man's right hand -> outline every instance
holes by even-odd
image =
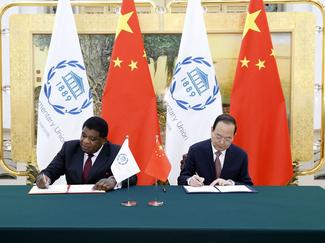
[[[117,183],[114,176],[109,176],[111,177],[101,179],[94,185],[94,189],[97,190],[103,190],[108,191],[113,190]]]
[[[44,174],[42,173],[38,175],[36,179],[36,183],[37,187],[43,189],[48,188],[51,182],[50,178]]]
[[[204,178],[199,176],[195,174],[194,176],[193,174],[192,178],[191,176],[188,182],[188,185],[195,187],[203,186],[204,185],[203,183],[205,179]]]

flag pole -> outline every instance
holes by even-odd
[[[155,182],[155,191],[156,199],[154,200],[149,201],[148,204],[149,206],[158,207],[163,206],[164,204],[164,202],[159,200],[159,194],[158,185],[158,181],[156,177]]]
[[[154,200],[149,201],[148,204],[149,206],[158,207],[163,206],[164,204],[164,202],[159,200],[159,195],[158,184],[158,180],[156,176],[155,178],[155,191],[156,199]],[[159,141],[159,137],[160,136],[156,135],[156,145]]]
[[[127,180],[127,201],[125,201],[121,202],[121,205],[126,207],[130,207],[138,205],[137,204],[137,202],[132,200],[130,200],[130,191],[129,186],[130,188],[129,181],[129,177]]]
[[[121,205],[126,207],[130,207],[138,205],[137,204],[137,202],[133,200],[130,200],[130,180],[128,176],[127,181],[127,201],[125,201],[121,202]],[[129,137],[127,134],[126,137],[127,141],[129,138]]]

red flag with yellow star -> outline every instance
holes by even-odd
[[[235,117],[238,127],[238,131],[233,142],[239,145],[248,153],[249,161],[249,172],[255,185],[287,185],[293,174],[288,125],[285,102],[282,90],[267,20],[263,2],[262,0],[252,0],[250,3],[244,29],[242,42],[230,102],[230,113]]]
[[[151,157],[145,169],[145,173],[157,179],[165,182],[167,179],[171,170],[171,165],[165,153],[161,144],[160,144],[158,139],[157,138],[156,143],[156,144],[153,151],[152,152]]]
[[[133,0],[122,1],[121,10],[113,50],[109,67],[107,79],[102,98],[102,117],[108,122],[109,128],[109,134],[108,138],[112,143],[122,144],[127,134],[128,135],[130,148],[141,170],[145,168],[155,144],[155,140],[156,134],[160,134],[157,113],[156,99],[151,79],[138,19],[135,7]],[[138,175],[138,185],[149,185],[154,183],[155,179],[141,172]]]

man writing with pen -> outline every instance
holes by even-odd
[[[110,168],[117,154],[120,149],[120,145],[113,144],[107,141],[108,130],[108,126],[105,120],[99,117],[94,116],[85,121],[82,127],[82,131],[80,140],[72,140],[64,143],[61,149],[48,166],[47,168],[41,171],[36,180],[36,185],[40,188],[46,188],[62,175],[66,175],[67,184],[95,184],[93,189],[109,191],[115,188],[127,187],[127,181],[118,184],[113,176]],[[130,185],[135,185],[137,181],[136,175],[129,178]]]
[[[246,152],[232,143],[237,128],[235,119],[231,116],[227,114],[222,114],[217,117],[211,129],[211,139],[205,140],[197,143],[191,146],[185,159],[185,163],[178,179],[178,185],[186,185],[195,186],[212,185],[210,186],[218,185],[225,186],[229,185],[242,184],[251,185],[253,184],[248,173],[248,160]]]

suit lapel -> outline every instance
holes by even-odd
[[[229,171],[230,166],[231,168],[231,163],[228,161],[232,161],[232,155],[233,153],[231,152],[232,148],[232,145],[230,145],[230,146],[226,151],[223,167],[221,173],[221,178],[225,177],[226,174],[227,176],[227,171]]]
[[[79,150],[75,154],[72,159],[73,162],[74,160],[74,167],[75,167],[74,171],[75,171],[78,183],[82,184],[82,178],[83,168],[84,152],[83,152],[80,147]]]
[[[206,151],[203,153],[207,155],[207,157],[205,158],[207,165],[208,163],[208,169],[210,176],[214,180],[215,176],[216,178],[215,165],[213,157],[213,152],[211,143],[211,139],[208,139],[205,147]]]

